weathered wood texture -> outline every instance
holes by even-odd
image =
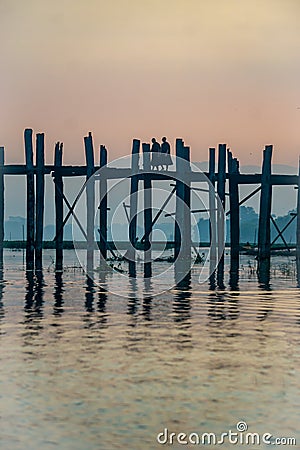
[[[86,213],[87,235],[87,271],[88,273],[93,270],[94,264],[94,233],[95,201],[95,182],[93,176],[95,168],[94,167],[94,154],[93,141],[91,131],[88,136],[84,138],[85,150],[87,173],[86,178],[87,182],[86,187]]]
[[[240,217],[239,216],[239,189],[236,176],[239,172],[239,164],[237,159],[232,157],[232,153],[228,150],[228,162],[229,184],[229,191],[230,213],[230,232],[231,260],[238,260],[239,258],[240,229],[239,224]]]
[[[100,193],[99,216],[99,222],[100,220],[99,226],[100,242],[99,240],[101,260],[106,260],[107,256],[107,210],[108,206],[107,187],[107,179],[104,170],[103,170],[101,174],[99,183]],[[107,166],[107,151],[104,145],[100,145],[100,168],[104,169]]]
[[[223,218],[223,213],[220,208],[217,208],[217,213],[218,217],[217,221],[218,225],[218,257],[219,261],[217,271],[217,283],[220,288],[224,288],[224,249],[223,245],[225,237],[225,224]],[[218,153],[218,169],[217,190],[223,210],[225,211],[225,196],[226,174],[226,144],[219,144]]]
[[[191,257],[191,227],[190,200],[191,202],[190,193],[190,151],[189,147],[184,146],[182,139],[176,139],[176,170],[178,173],[178,178],[176,181],[176,201],[175,224],[175,241],[174,256],[176,261],[178,258],[185,259],[188,263]]]
[[[260,205],[259,218],[258,241],[258,260],[268,259],[270,256],[270,251],[271,247],[270,242],[270,217],[271,213],[272,191],[272,186],[270,181],[271,175],[271,169],[272,153],[273,147],[270,145],[265,147],[263,154],[263,163],[262,167],[261,188]]]
[[[143,156],[143,168],[147,173],[144,178],[144,237],[145,235],[144,244],[145,251],[144,256],[145,261],[144,266],[144,276],[147,278],[152,276],[152,267],[151,260],[152,256],[150,235],[152,231],[152,188],[151,173],[148,173],[151,171],[150,152],[150,144],[144,143],[142,144]]]
[[[210,147],[209,150],[209,168],[208,177],[210,181],[209,190],[209,204],[210,236],[210,248],[209,252],[210,270],[210,283],[212,287],[215,283],[215,272],[217,257],[217,247],[216,249],[217,241],[217,235],[216,212],[216,206],[215,183],[215,148]]]
[[[134,138],[132,147],[131,168],[133,175],[131,176],[130,197],[130,212],[129,216],[130,220],[129,225],[129,234],[130,248],[128,253],[129,265],[129,275],[134,278],[136,274],[135,252],[135,248],[137,237],[137,218],[138,196],[138,189],[139,179],[137,175],[138,170],[139,166],[139,162],[140,140]]]
[[[64,232],[63,227],[63,190],[64,192],[63,180],[61,172],[62,163],[63,147],[62,143],[57,142],[55,146],[54,167],[55,196],[55,214],[56,236],[56,258],[55,265],[57,271],[63,271],[63,236]]]
[[[44,133],[40,133],[36,135],[36,226],[35,249],[35,267],[38,271],[42,269],[42,251],[43,239],[44,217],[44,195],[45,191],[44,180]]]
[[[27,205],[27,213],[26,218],[27,222],[26,231],[27,229],[26,244],[26,270],[33,270],[34,268],[35,225],[35,192],[34,181],[33,158],[33,146],[32,137],[33,133],[32,129],[25,129],[24,135],[25,147],[26,175],[26,183]]]

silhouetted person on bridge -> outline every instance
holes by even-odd
[[[153,169],[158,169],[160,165],[163,167],[162,165],[161,158],[161,149],[160,145],[156,140],[155,138],[152,138],[152,145],[151,150],[152,154],[151,165]]]
[[[168,166],[173,164],[170,154],[170,145],[165,137],[162,138],[161,151],[161,164],[166,166],[166,170],[168,170]]]

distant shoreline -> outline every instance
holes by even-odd
[[[282,244],[278,244],[272,247],[272,254],[286,256],[294,256],[296,244],[290,242],[289,246],[290,252],[287,251],[286,247]],[[6,241],[3,242],[3,248],[17,250],[26,249],[26,241],[18,240]],[[257,246],[247,243],[240,243],[240,253],[242,254],[257,255]],[[174,247],[174,242],[169,241],[166,245],[162,242],[155,242],[151,245],[154,251],[172,250]],[[114,250],[127,250],[128,246],[128,241],[121,241],[117,242],[117,248],[114,242],[108,241],[108,248]],[[52,240],[50,241],[43,241],[43,249],[56,249],[56,243]],[[73,241],[63,241],[63,250],[70,250],[75,249]],[[86,249],[86,241],[80,241],[76,243],[76,249]],[[194,243],[195,247],[207,248],[211,245],[207,242],[205,242],[200,244]],[[231,244],[226,242],[225,247],[229,249]],[[97,247],[95,244],[95,250],[99,250],[99,242]]]

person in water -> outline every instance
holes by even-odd
[[[151,150],[152,156],[151,161],[151,165],[153,169],[159,169],[159,166],[162,166],[161,157],[161,149],[160,145],[156,140],[155,138],[152,138],[152,145]]]
[[[172,165],[173,163],[170,154],[170,145],[165,137],[162,138],[161,151],[161,163],[166,166],[166,170],[168,170],[169,165]]]

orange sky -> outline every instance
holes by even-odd
[[[0,0],[0,48],[1,52],[0,89],[0,145],[5,145],[7,162],[23,162],[23,131],[26,126],[46,133],[47,161],[52,162],[53,145],[56,139],[65,142],[64,162],[69,163],[84,162],[83,137],[89,130],[93,131],[96,145],[103,143],[109,148],[110,159],[128,154],[133,136],[148,142],[153,135],[159,138],[165,134],[172,143],[177,135],[191,145],[193,161],[207,160],[207,148],[226,141],[242,164],[256,164],[261,162],[261,150],[265,144],[273,143],[275,147],[274,162],[296,165],[300,151],[300,62],[300,0],[49,0]]]

